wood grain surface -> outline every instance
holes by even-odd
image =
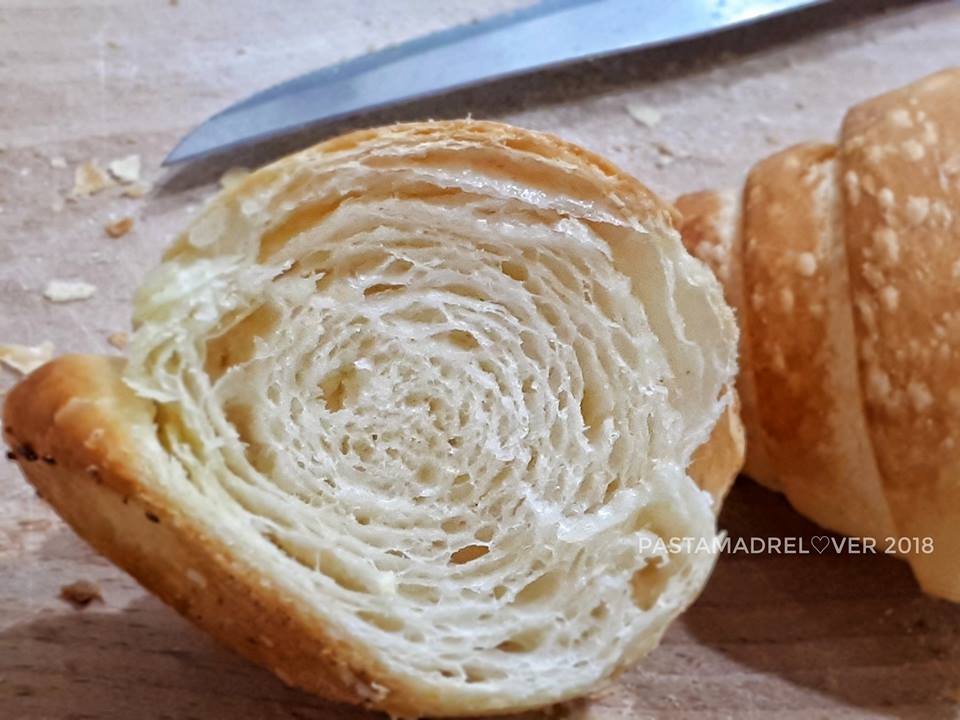
[[[0,343],[54,343],[57,351],[114,352],[106,336],[128,327],[130,293],[170,239],[211,192],[223,170],[234,165],[253,165],[347,128],[405,119],[467,115],[500,119],[561,134],[611,158],[666,197],[705,186],[732,184],[758,157],[798,140],[833,137],[847,105],[959,61],[960,3],[843,2],[709,39],[556,70],[369,115],[194,166],[163,171],[159,161],[187,129],[236,99],[296,73],[517,5],[511,0],[269,2],[184,0],[0,0]],[[890,556],[827,552],[802,555],[726,553],[699,602],[671,628],[660,648],[600,697],[558,709],[555,716],[620,720],[636,718],[950,718],[960,716],[960,607],[921,596],[904,564]],[[34,494],[10,462],[0,465],[0,719],[292,719],[376,718],[287,689],[272,676],[225,652],[87,548]],[[824,533],[795,514],[781,498],[741,479],[719,519],[732,538],[815,537]],[[126,198],[118,186],[88,198],[69,199],[75,165],[91,159],[107,161],[137,153],[153,189],[145,198]],[[41,293],[50,279],[84,280],[98,287],[92,299],[52,304]],[[98,583],[103,599],[78,610],[59,597],[61,587],[79,579]],[[630,105],[658,108],[662,119],[648,128],[628,113]],[[108,238],[104,226],[126,215],[135,219],[130,234]],[[18,376],[2,370],[0,393]]]

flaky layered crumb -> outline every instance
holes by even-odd
[[[643,189],[577,148],[505,126],[468,123],[406,126],[339,139],[242,179],[207,208],[148,279],[138,296],[126,383],[158,404],[157,433],[175,464],[161,476],[162,489],[213,532],[225,537],[281,591],[310,606],[336,639],[358,647],[355,669],[377,678],[375,705],[388,706],[391,689],[401,686],[430,712],[487,711],[542,705],[586,692],[654,645],[668,623],[696,596],[712,565],[711,552],[665,553],[660,538],[713,539],[715,527],[709,500],[685,471],[729,400],[726,390],[735,372],[736,329],[711,274],[684,253],[664,207]]]

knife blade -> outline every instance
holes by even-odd
[[[184,137],[164,161],[164,165],[194,159],[319,123],[407,101],[424,98],[484,82],[583,60],[693,38],[828,1],[822,0],[545,0],[535,5],[469,25],[455,27],[321,69],[300,76],[257,93],[215,115]]]

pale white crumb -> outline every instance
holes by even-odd
[[[125,350],[129,341],[127,332],[118,331],[107,336],[107,341],[110,345],[119,350]]]
[[[144,197],[151,190],[151,185],[142,181],[126,186],[121,193],[126,197],[137,199]]]
[[[53,280],[48,282],[43,292],[44,297],[53,302],[68,302],[88,299],[94,295],[96,291],[96,286],[83,281],[61,280]]]
[[[140,178],[141,164],[140,155],[133,154],[128,156],[111,161],[108,166],[109,171],[112,176],[121,183],[128,184],[137,182]]]
[[[660,111],[653,107],[648,105],[637,103],[632,103],[627,105],[627,111],[632,118],[638,123],[648,128],[653,128],[661,121],[662,115]]]
[[[74,197],[82,197],[96,194],[116,184],[107,172],[102,169],[96,162],[91,160],[78,165],[75,169],[74,178],[74,187],[70,194]]]
[[[46,341],[36,346],[31,346],[16,344],[0,344],[0,362],[14,370],[24,374],[31,372],[50,360],[53,355],[54,346],[52,342]]]

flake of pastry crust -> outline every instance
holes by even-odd
[[[134,220],[132,217],[126,216],[110,222],[106,225],[104,229],[107,235],[112,238],[120,238],[130,232],[134,224]]]
[[[655,161],[655,165],[660,168],[667,166],[677,159],[689,158],[689,153],[682,150],[678,150],[658,141],[653,146],[657,153],[657,157]]]
[[[15,344],[6,344],[0,345],[0,362],[14,370],[23,374],[27,374],[49,361],[53,357],[54,344],[48,340],[36,346],[30,346]]]
[[[93,195],[116,184],[109,174],[94,161],[88,161],[76,166],[74,177],[74,186],[70,196],[79,197]]]
[[[68,302],[88,299],[94,295],[96,291],[96,286],[82,281],[62,280],[53,280],[48,282],[43,292],[44,297],[53,302]]]
[[[78,609],[84,608],[92,602],[103,600],[100,588],[96,583],[86,580],[81,580],[62,586],[60,590],[60,597],[65,600]]]
[[[151,184],[142,181],[126,186],[121,193],[126,197],[138,199],[143,197],[151,190]]]
[[[219,183],[222,188],[226,190],[236,185],[250,174],[250,170],[244,167],[236,166],[237,167],[232,167],[225,171],[221,177]]]
[[[632,103],[627,105],[627,112],[636,122],[648,128],[652,128],[656,126],[662,118],[662,114],[655,108],[651,106],[638,103]]]
[[[140,177],[141,163],[139,155],[134,154],[111,161],[108,166],[109,172],[115,179],[124,184],[131,184],[138,181]]]
[[[125,350],[128,344],[128,334],[125,332],[119,331],[110,334],[107,338],[107,341],[110,345],[119,350]]]

